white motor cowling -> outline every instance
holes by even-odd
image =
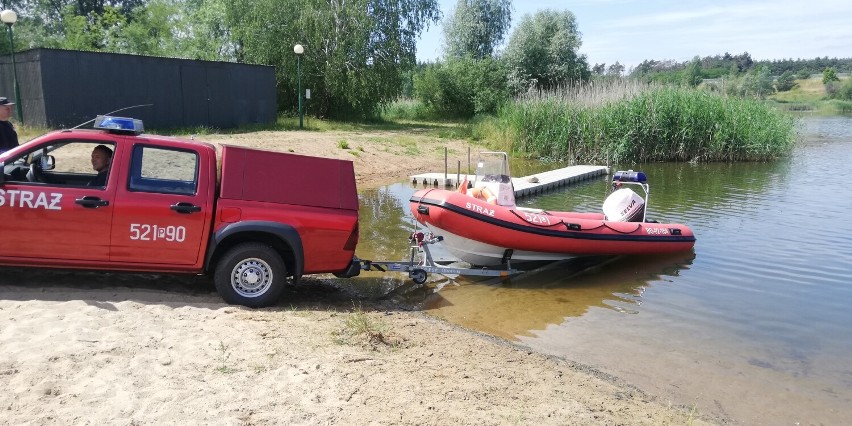
[[[608,221],[637,222],[643,221],[645,205],[644,199],[629,188],[621,188],[611,193],[606,199],[603,204],[603,211]]]

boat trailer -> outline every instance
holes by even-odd
[[[512,268],[507,258],[504,269],[470,268],[460,268],[441,265],[434,261],[430,251],[429,246],[443,240],[443,236],[436,236],[431,233],[424,233],[415,230],[409,237],[409,261],[376,261],[357,259],[360,270],[386,272],[408,272],[408,276],[417,284],[426,283],[429,273],[444,275],[481,276],[494,277],[508,277],[523,272]]]

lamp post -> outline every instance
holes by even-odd
[[[296,44],[293,49],[293,50],[297,57],[298,95],[299,124],[299,128],[302,129],[303,127],[302,94],[301,83],[300,59],[304,51],[304,47],[300,44]]]
[[[22,105],[21,100],[16,70],[15,53],[13,37],[13,26],[17,20],[17,14],[11,10],[3,10],[0,14],[0,20],[8,26],[8,30],[10,42],[10,47],[13,69],[13,74],[16,109],[19,120],[23,123]]]

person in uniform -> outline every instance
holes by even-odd
[[[105,145],[98,145],[93,150],[91,156],[91,161],[93,168],[98,174],[93,180],[88,183],[89,186],[105,187],[113,153],[111,149]]]
[[[5,97],[0,97],[0,153],[7,151],[18,146],[18,137],[13,125],[8,121],[12,114],[12,107],[16,103],[11,102]]]

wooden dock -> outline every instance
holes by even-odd
[[[515,197],[518,198],[548,192],[560,187],[586,180],[609,173],[608,167],[602,166],[579,165],[572,166],[512,179],[513,186],[515,190]],[[475,175],[455,174],[447,174],[445,179],[444,173],[426,173],[410,176],[410,180],[414,186],[456,187],[467,177],[469,181],[473,181]]]

